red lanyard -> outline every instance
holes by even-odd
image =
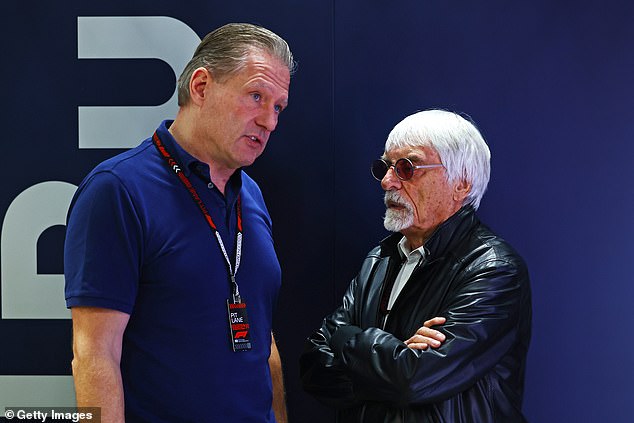
[[[221,237],[214,222],[205,205],[191,182],[181,169],[178,163],[167,150],[155,131],[152,139],[155,146],[165,161],[167,165],[176,175],[190,194],[194,202],[195,202],[215,236],[226,261],[231,284],[232,297],[234,303],[241,303],[241,299],[238,285],[236,281],[236,275],[240,264],[242,244],[242,233],[241,196],[238,195],[236,206],[237,218],[236,251],[235,268],[233,268],[229,257]]]

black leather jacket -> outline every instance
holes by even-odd
[[[396,232],[368,254],[357,277],[352,281],[339,308],[324,319],[322,327],[310,336],[300,360],[301,375],[304,389],[325,403],[337,407],[338,422],[404,422],[525,422],[521,412],[526,356],[530,338],[531,304],[528,272],[522,259],[509,245],[480,222],[471,207],[464,207],[439,227],[425,245],[427,256],[414,272],[392,307],[385,328],[381,329],[389,291],[385,287],[393,283],[402,261],[396,245],[402,236]],[[446,323],[439,328],[447,337],[441,348],[422,351],[409,349],[403,341],[411,337],[425,321],[436,316],[446,317]]]

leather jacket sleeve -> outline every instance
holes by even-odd
[[[361,329],[351,324],[354,320],[351,313],[354,306],[354,293],[356,286],[356,277],[349,286],[343,298],[343,304],[330,315],[323,320],[322,327],[311,335],[306,342],[305,350],[300,359],[300,371],[304,389],[326,404],[337,407],[351,406],[357,403],[353,391],[352,380],[340,358],[336,358],[330,346],[332,335],[339,329],[345,330],[351,328],[356,332],[361,332]]]
[[[420,326],[427,319],[437,316],[446,317],[447,322],[439,329],[448,337],[439,349],[413,350],[405,345],[404,340],[376,327],[359,327],[359,313],[363,313],[364,293],[360,276],[369,270],[364,268],[347,289],[340,307],[324,319],[322,326],[308,340],[305,352],[301,360],[301,369],[304,388],[324,402],[340,407],[348,406],[360,401],[386,401],[398,406],[432,403],[447,399],[469,388],[504,359],[517,342],[517,337],[530,309],[530,293],[528,289],[528,275],[524,264],[518,257],[489,251],[450,275],[443,282],[449,286],[443,301],[432,315],[421,316]],[[364,266],[370,266],[367,258]]]

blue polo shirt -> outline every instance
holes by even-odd
[[[236,201],[239,193],[242,201],[243,247],[237,281],[243,300],[247,305],[253,349],[249,351],[232,352],[226,302],[231,294],[226,261],[212,232],[191,196],[162,158],[149,137],[137,147],[99,164],[80,185],[72,201],[68,219],[65,249],[66,306],[92,306],[118,310],[131,315],[124,334],[121,365],[127,422],[275,422],[271,406],[272,392],[268,359],[270,352],[273,310],[281,283],[281,272],[274,248],[269,214],[257,184],[241,170],[234,174],[227,185],[224,196],[209,182],[209,168],[191,156],[177,144],[167,129],[172,122],[164,121],[157,130],[157,134],[193,184],[217,226],[233,263],[235,256],[236,222]]]

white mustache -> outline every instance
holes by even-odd
[[[395,203],[409,211],[413,211],[413,206],[396,191],[386,191],[384,198],[384,203],[387,208],[389,202]]]

